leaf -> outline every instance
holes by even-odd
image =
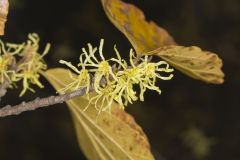
[[[113,106],[112,115],[106,112],[102,112],[98,117],[97,112],[93,105],[90,105],[88,109],[85,111],[82,110],[87,106],[88,102],[87,98],[83,96],[71,100],[67,102],[69,108],[71,112],[75,126],[79,144],[88,159],[93,160],[97,159],[102,160],[110,160],[108,159],[117,160],[150,160],[154,159],[150,151],[150,147],[147,138],[140,127],[136,123],[133,118],[129,114],[122,110],[120,110],[118,104],[114,103]],[[69,76],[68,70],[57,68],[46,71],[44,75],[53,86],[58,90],[71,82],[71,78]]]
[[[153,55],[157,55],[159,56],[170,64],[189,76],[196,79],[204,81],[210,83],[220,84],[224,82],[224,73],[221,71],[222,63],[221,59],[215,54],[210,52],[201,50],[199,47],[194,46],[190,47],[178,46],[166,46],[164,47],[163,47],[147,53],[145,54]]]
[[[166,30],[158,26],[153,22],[149,22],[145,21],[145,17],[143,13],[143,12],[133,5],[125,3],[119,0],[101,0],[102,2],[103,7],[106,13],[106,14],[110,20],[129,40],[138,54],[154,50],[162,46],[175,44],[174,40],[173,39]]]
[[[104,9],[107,15],[110,20],[129,40],[138,54],[155,54],[162,58],[173,66],[187,75],[195,79],[201,80],[209,83],[213,83],[218,84],[223,83],[224,79],[223,80],[224,75],[222,71],[221,72],[222,63],[221,59],[216,55],[207,51],[203,51],[199,48],[195,47],[190,47],[174,46],[176,44],[167,31],[162,28],[158,26],[153,22],[146,22],[143,12],[133,5],[125,3],[120,0],[101,0]]]
[[[7,22],[7,18],[8,12],[9,4],[8,0],[0,0],[0,35],[4,35],[4,31],[6,20]]]

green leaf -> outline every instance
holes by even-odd
[[[97,159],[102,160],[107,160],[111,159],[116,160],[150,160],[154,159],[150,151],[150,146],[147,138],[140,127],[137,125],[132,116],[122,110],[120,110],[118,104],[114,103],[112,108],[112,113],[103,112],[97,117],[97,112],[94,106],[90,105],[88,109],[84,112],[83,110],[88,103],[88,99],[83,96],[71,100],[67,102],[69,108],[71,112],[75,126],[79,144],[82,150],[88,159],[93,160]],[[57,68],[56,69],[52,69],[45,72],[44,75],[53,86],[57,90],[64,87],[71,82],[71,78],[69,76],[68,70]]]

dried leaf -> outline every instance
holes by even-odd
[[[110,20],[129,40],[138,54],[154,50],[162,46],[175,44],[174,40],[172,38],[167,31],[162,28],[158,26],[153,22],[147,22],[143,13],[143,12],[133,5],[125,3],[120,0],[101,0],[102,2],[103,7],[107,15]]]
[[[138,54],[156,54],[163,59],[184,73],[193,78],[204,81],[209,83],[213,83],[218,84],[223,83],[223,79],[224,75],[222,71],[221,72],[222,63],[221,59],[213,53],[203,51],[199,48],[195,47],[172,46],[176,44],[169,34],[164,29],[159,27],[153,22],[148,23],[145,19],[143,12],[137,8],[133,5],[125,3],[120,0],[102,0],[103,7],[108,17],[112,22],[120,31],[124,33],[131,43],[135,49]]]
[[[199,47],[194,46],[190,47],[178,46],[166,46],[147,53],[145,54],[153,55],[157,55],[169,63],[173,66],[189,76],[195,79],[201,80],[209,83],[220,84],[224,82],[224,73],[221,71],[222,63],[221,59],[215,54],[210,52],[201,50]]]
[[[8,0],[0,0],[0,35],[4,35],[4,31],[6,20],[7,22],[7,18],[8,12],[9,4]]]
[[[154,159],[150,151],[150,147],[147,139],[141,128],[137,125],[133,118],[129,114],[122,110],[120,110],[118,104],[114,103],[113,106],[112,115],[106,112],[102,112],[97,118],[97,111],[92,104],[86,111],[82,111],[88,103],[88,99],[84,96],[73,99],[67,102],[72,115],[76,130],[79,143],[80,146],[88,159],[92,159],[107,160],[111,159],[116,160],[150,160]],[[47,71],[44,75],[54,87],[58,90],[71,82],[71,79],[67,70],[58,68],[59,69],[52,69]]]

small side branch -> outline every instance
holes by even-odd
[[[35,100],[28,102],[22,102],[21,104],[14,106],[12,106],[8,105],[0,109],[0,117],[4,117],[12,115],[18,115],[26,111],[32,111],[39,108],[44,107],[45,107],[56,104],[62,103],[75,97],[82,96],[85,94],[86,94],[86,88],[83,88],[72,92],[61,95],[56,96],[52,96],[40,99],[41,98],[36,98]]]

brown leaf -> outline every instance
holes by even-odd
[[[9,4],[8,0],[0,0],[0,35],[4,35],[4,31],[6,20],[7,22],[7,18],[8,12]]]
[[[102,2],[103,7],[108,17],[111,21],[129,40],[138,54],[139,54],[153,50],[166,45],[171,45],[175,44],[174,40],[173,39],[166,30],[158,26],[153,22],[147,22],[143,13],[143,12],[133,5],[125,3],[120,0],[101,0]]]
[[[221,69],[222,65],[222,61],[221,60],[216,54],[206,51],[201,50],[199,47],[194,46],[190,47],[178,46],[166,46],[147,53],[145,54],[153,55],[157,55],[159,56],[173,66],[189,76],[195,79],[201,80],[209,83],[220,84],[224,82],[224,74]]]
[[[71,112],[75,126],[79,144],[82,150],[88,159],[92,160],[111,160],[109,159],[118,160],[152,160],[154,159],[150,151],[150,146],[148,142],[147,138],[139,125],[135,121],[133,117],[124,111],[119,109],[119,104],[114,103],[112,107],[112,115],[106,112],[102,112],[97,118],[97,112],[94,105],[90,105],[88,109],[84,112],[83,110],[88,103],[88,99],[83,96],[71,100],[67,102],[69,108]],[[64,87],[72,81],[69,75],[68,70],[58,68],[46,71],[44,75],[53,86],[58,90],[63,87]]]

